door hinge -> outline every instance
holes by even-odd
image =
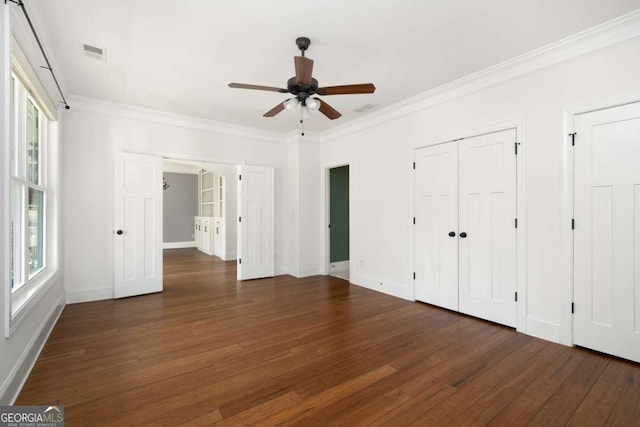
[[[239,216],[239,222],[241,222],[241,216]]]
[[[416,278],[416,274],[417,273],[413,272],[413,280],[417,279]]]
[[[519,154],[518,153],[518,147],[519,143],[518,142],[514,142],[515,151],[515,155]]]
[[[330,223],[328,226],[329,230],[331,227]]]
[[[515,294],[514,299],[515,297],[515,302],[519,301],[518,300],[518,293],[516,290]]]
[[[574,230],[575,228],[575,220],[576,219],[572,218],[571,223],[571,229]]]
[[[241,264],[241,258],[239,258],[238,261],[239,264]]]
[[[514,221],[515,225],[515,228],[518,228],[518,220],[516,217]]]
[[[241,181],[242,176],[240,173],[239,175],[238,178],[239,176],[239,181]]]
[[[575,146],[575,135],[578,133],[574,132],[572,133],[570,133],[569,136],[571,136],[571,142],[572,140],[571,145],[574,146]]]
[[[417,163],[413,162],[413,170],[417,169],[416,168],[416,164]]]
[[[572,301],[571,306],[571,313],[574,314],[574,307],[575,309],[574,304]]]
[[[413,217],[413,222],[414,226],[416,223],[416,219],[417,218]]]

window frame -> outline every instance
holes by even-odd
[[[50,280],[54,274],[49,265],[50,251],[48,239],[51,218],[49,212],[50,189],[48,184],[48,127],[49,119],[44,109],[30,88],[30,85],[21,78],[19,71],[12,67],[11,78],[11,151],[9,178],[11,191],[17,186],[18,190],[19,209],[13,203],[14,198],[10,198],[10,215],[15,214],[20,215],[18,251],[10,251],[12,276],[8,285],[11,302],[11,329],[4,334],[9,335],[34,301],[36,296]],[[42,255],[41,266],[35,271],[30,271],[29,260],[29,240],[31,236],[29,224],[29,190],[42,192],[41,209],[38,214],[38,245]],[[38,156],[38,175],[37,183],[30,182],[28,165],[29,133],[28,107],[30,102],[37,112]],[[19,270],[19,282],[15,284],[14,279],[17,267]],[[13,234],[10,239],[15,239]],[[10,218],[10,228],[12,223]]]

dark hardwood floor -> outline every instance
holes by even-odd
[[[264,425],[339,426],[362,425],[418,426],[469,425],[520,426],[587,425],[640,426],[640,365],[579,348],[569,348],[520,334],[514,330],[419,303],[412,303],[352,285],[339,279],[321,276],[299,279],[287,276],[238,283],[235,279],[235,262],[223,262],[190,249],[165,250],[165,292],[120,300],[67,305],[54,329],[16,404],[64,404],[67,426],[110,425]]]

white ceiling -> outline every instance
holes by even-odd
[[[293,56],[300,54],[294,42],[297,36],[307,36],[312,40],[307,56],[315,60],[313,75],[322,86],[372,82],[378,87],[374,94],[329,96],[323,98],[344,115],[334,122],[317,113],[304,124],[308,130],[322,131],[366,114],[353,111],[366,104],[375,104],[374,111],[563,38],[639,8],[640,0],[272,0],[25,0],[27,10],[32,14],[62,82],[65,95],[74,94],[279,132],[290,132],[298,127],[298,115],[285,111],[271,119],[261,115],[288,97],[284,94],[227,88],[228,82],[235,82],[285,87],[287,79],[294,75]],[[106,49],[106,62],[90,58],[82,53],[82,43]]]

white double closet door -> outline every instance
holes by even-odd
[[[516,158],[514,150],[517,130],[511,129],[457,141],[416,149],[415,192],[415,299],[510,326],[516,325],[516,227]]]
[[[640,102],[576,116],[575,122],[576,140],[574,155],[574,213],[575,219],[574,242],[574,343],[579,345],[640,362]]]

